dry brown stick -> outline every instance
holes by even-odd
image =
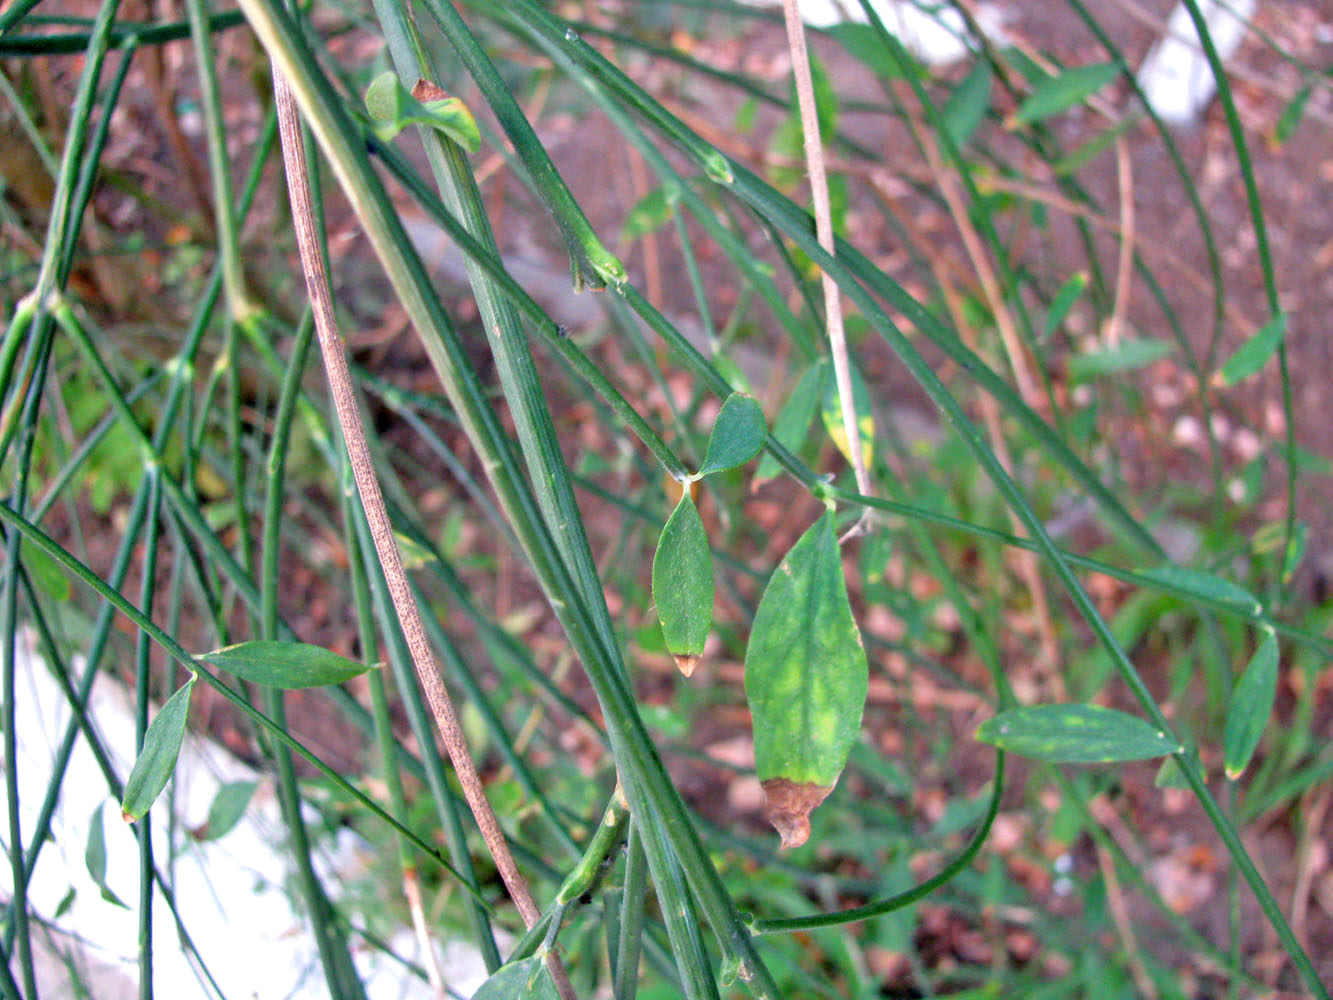
[[[832,257],[836,252],[823,150],[803,25],[796,0],[783,0],[784,16],[791,55],[804,141],[804,151],[812,192],[817,236],[820,247]],[[863,453],[857,417],[838,286],[829,274],[821,269],[821,282],[825,306],[827,330],[850,460],[853,468],[858,491],[865,496],[874,495]],[[864,507],[858,521],[840,540],[845,541],[859,533],[867,523],[872,508]]]
[[[315,228],[298,113],[287,82],[274,65],[273,72],[281,140],[296,235],[317,332],[337,414],[349,456],[351,467],[386,583],[422,688],[463,792],[502,880],[528,928],[542,916],[511,854],[473,762],[439,668],[429,647],[420,613],[406,575],[378,485],[334,312],[327,278]],[[547,954],[548,966],[563,1000],[575,1000],[575,995],[558,955],[553,950]]]
[[[1140,996],[1148,1000],[1158,1000],[1159,993],[1143,962],[1141,951],[1135,936],[1125,897],[1116,874],[1114,861],[1107,847],[1097,845],[1097,856],[1107,893],[1108,908],[1111,912],[1114,924],[1124,946],[1128,963]]]
[[[1116,141],[1116,156],[1120,213],[1120,247],[1117,265],[1116,285],[1112,315],[1108,324],[1106,340],[1108,347],[1115,348],[1119,343],[1126,328],[1126,318],[1132,285],[1132,265],[1134,252],[1135,222],[1132,164],[1127,140],[1122,134]]]

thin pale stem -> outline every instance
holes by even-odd
[[[804,139],[804,151],[811,184],[817,236],[820,246],[832,257],[835,253],[835,242],[822,143],[804,29],[796,0],[783,0],[784,15],[795,80]],[[864,495],[872,495],[873,491],[861,443],[838,284],[828,272],[821,268],[821,282],[824,300],[826,325],[849,453],[858,491]],[[865,514],[844,537],[844,541],[864,529]]]

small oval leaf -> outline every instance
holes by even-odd
[[[1260,371],[1268,361],[1277,351],[1285,335],[1287,323],[1287,313],[1279,313],[1238,348],[1223,364],[1214,379],[1214,383],[1222,388],[1232,386]]]
[[[752,459],[763,447],[767,434],[767,427],[762,408],[753,397],[740,393],[732,393],[724,403],[714,423],[703,464],[698,473],[697,478],[716,472],[740,466]]]
[[[711,624],[714,595],[713,567],[706,531],[687,487],[663,529],[654,558],[652,570],[653,597],[668,651],[673,654],[682,673],[690,677],[702,654]]]
[[[853,618],[831,513],[826,512],[803,534],[771,576],[757,609],[745,659],[745,688],[753,720],[757,772],[769,797],[768,816],[782,835],[784,846],[797,846],[809,838],[808,814],[834,785],[859,734],[868,685],[868,664],[859,631]]]
[[[1261,640],[1246,669],[1234,687],[1228,704],[1224,735],[1224,761],[1225,773],[1230,780],[1236,780],[1247,767],[1258,745],[1272,711],[1276,691],[1279,655],[1278,643],[1272,628],[1265,628]]]
[[[366,665],[346,658],[321,647],[300,643],[263,640],[242,643],[198,655],[198,658],[247,681],[288,690],[302,689],[342,683],[371,669]]]
[[[1022,707],[1003,712],[982,723],[975,734],[978,740],[1025,757],[1057,763],[1106,763],[1159,757],[1177,752],[1180,748],[1152,725],[1134,716],[1097,705],[1071,704]]]
[[[1012,120],[1014,126],[1031,124],[1064,111],[1088,98],[1117,77],[1120,71],[1116,63],[1101,63],[1069,69],[1038,84],[1015,113]]]
[[[123,819],[128,822],[136,821],[144,816],[173,773],[183,740],[195,676],[191,678],[170,697],[151,722],[145,734],[143,746],[126,782],[121,807]]]

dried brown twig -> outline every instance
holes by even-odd
[[[354,478],[364,508],[377,555],[422,688],[465,797],[497,869],[526,926],[532,927],[542,916],[525,881],[518,869],[486,795],[426,635],[417,604],[411,591],[377,481],[334,312],[328,281],[316,234],[298,113],[287,81],[274,66],[275,97],[295,231],[323,358]],[[548,967],[563,1000],[577,1000],[557,952],[547,952]]]

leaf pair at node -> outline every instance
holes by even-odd
[[[231,646],[203,654],[199,658],[244,680],[287,690],[301,689],[342,683],[370,669],[367,665],[353,661],[320,647],[294,642],[254,641]],[[161,792],[174,771],[184,738],[192,691],[198,676],[193,675],[168,699],[148,726],[141,749],[125,785],[121,806],[122,817],[127,823],[141,819]]]
[[[708,475],[744,465],[762,449],[768,433],[762,407],[750,396],[735,392],[727,398],[717,416],[700,470],[685,482],[680,501],[665,524],[654,556],[652,576],[653,597],[667,647],[684,676],[690,676],[700,660],[711,625],[714,589],[712,560],[706,530],[691,496],[689,484]]]

